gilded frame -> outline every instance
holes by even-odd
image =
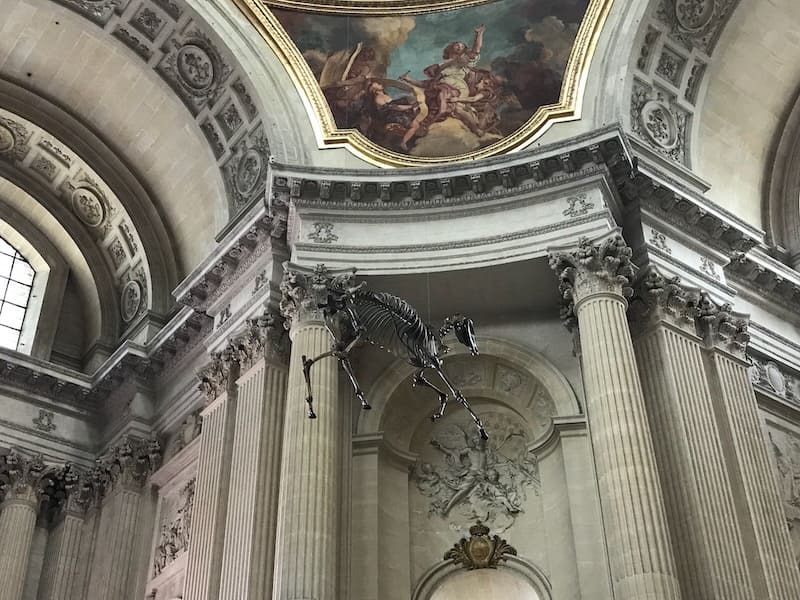
[[[590,0],[587,11],[577,35],[569,58],[558,103],[540,107],[527,123],[513,133],[490,145],[471,152],[444,157],[416,157],[391,151],[375,143],[355,129],[339,129],[320,87],[305,59],[269,7],[324,13],[341,13],[355,15],[373,15],[419,14],[487,3],[493,0],[233,0],[282,61],[296,87],[298,87],[314,127],[320,148],[344,147],[375,165],[387,167],[431,166],[473,160],[520,150],[541,136],[552,124],[580,118],[582,98],[590,64],[600,33],[614,0]]]

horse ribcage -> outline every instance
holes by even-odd
[[[405,358],[417,366],[427,366],[430,362],[431,357],[435,356],[437,348],[435,333],[423,322],[414,308],[402,299],[387,293],[360,291],[353,296],[353,308],[360,323],[366,330],[366,340],[400,357]]]

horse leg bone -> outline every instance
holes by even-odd
[[[306,401],[308,405],[308,418],[316,418],[316,415],[313,409],[313,396],[310,375],[311,368],[314,363],[323,358],[332,355],[334,351],[329,351],[318,356],[312,359],[308,359],[304,354],[301,358],[303,367],[303,373],[307,389],[307,394]]]
[[[436,369],[436,371],[449,389],[455,398],[467,411],[478,428],[480,436],[484,440],[488,440],[488,435],[479,417],[474,412],[463,394],[453,386],[447,377],[441,369]]]
[[[351,363],[349,358],[340,358],[339,361],[351,382],[354,388],[356,397],[360,401],[362,409],[368,410],[372,408],[367,401],[363,392],[357,380]]]
[[[438,394],[440,405],[439,410],[431,416],[431,420],[435,421],[443,416],[447,405],[447,394],[433,384],[425,377],[422,368],[415,373],[411,383],[414,387],[421,385],[431,388]]]

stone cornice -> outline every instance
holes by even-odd
[[[626,148],[626,139],[616,125],[562,143],[539,147],[535,149],[471,163],[442,167],[379,171],[350,171],[337,169],[301,168],[278,165],[272,167],[272,204],[300,203],[304,205],[322,205],[371,210],[409,208],[443,207],[490,200],[574,180],[599,169],[603,170],[630,155]]]
[[[200,312],[205,312],[225,292],[261,257],[273,249],[273,241],[277,240],[278,245],[282,247],[285,241],[287,216],[285,211],[278,209],[269,214],[266,206],[258,203],[236,229],[230,232],[220,243],[219,247],[184,280],[175,290],[174,294],[178,302],[191,307]]]
[[[40,360],[12,351],[0,349],[0,384],[80,410],[97,411],[110,393],[132,377],[149,380],[159,377],[177,364],[194,350],[211,329],[212,319],[189,308],[181,310],[145,347],[126,340],[92,376],[49,362]]]
[[[800,273],[782,263],[768,254],[761,248],[756,248],[749,252],[733,252],[730,256],[730,262],[725,268],[725,272],[735,281],[752,292],[752,299],[757,303],[763,305],[771,303],[791,312],[796,321],[800,313],[797,306],[800,301]]]

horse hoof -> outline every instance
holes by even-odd
[[[371,410],[371,408],[372,408],[370,404],[366,402],[362,402],[362,409],[365,410]]]
[[[308,411],[308,418],[311,419],[315,419],[317,418],[316,414],[312,411]]]
[[[432,422],[436,422],[441,416],[442,415],[436,414],[432,414],[430,418]]]
[[[489,437],[487,433],[483,427],[480,427],[479,429],[480,437],[485,441],[489,439]]]

